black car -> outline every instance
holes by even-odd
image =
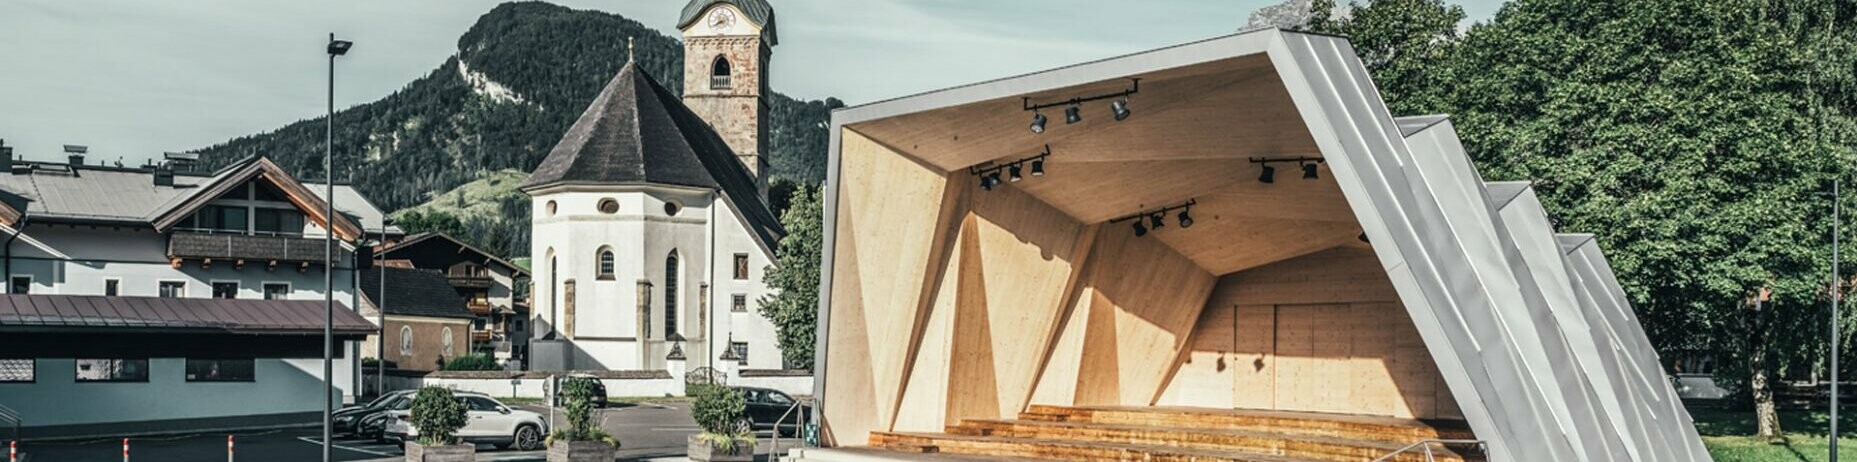
[[[333,431],[338,435],[350,434],[356,432],[360,423],[366,416],[384,411],[386,406],[396,398],[412,394],[414,390],[401,390],[387,393],[367,403],[363,404],[348,406],[336,411],[332,415]]]
[[[753,387],[730,387],[744,396],[746,403],[746,424],[755,430],[772,430],[776,424],[780,425],[781,435],[798,435],[799,413],[807,413],[810,419],[811,406],[802,404],[795,406],[797,400],[785,393],[777,390]]]
[[[601,379],[590,375],[577,374],[559,378],[559,383],[563,385],[572,380],[585,380],[591,382],[593,393],[591,401],[596,408],[604,408],[608,406],[608,400],[607,391]],[[557,386],[555,394],[555,406],[566,406],[566,399],[561,390],[565,387]]]

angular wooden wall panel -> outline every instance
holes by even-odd
[[[1065,293],[1089,248],[1077,245],[1090,237],[1081,235],[1087,228],[1062,212],[1011,186],[971,195],[971,226],[964,231],[974,238],[962,241],[962,273],[955,340],[955,373],[950,375],[951,391],[948,420],[1011,417],[1022,411],[1066,301]]]
[[[928,271],[940,265],[931,263],[946,207],[948,175],[911,160],[851,130],[841,131],[839,184],[831,298],[832,314],[828,333],[831,346],[825,390],[835,404],[825,408],[836,442],[862,442],[870,431],[889,428],[900,394],[904,370],[920,321],[918,312]]]
[[[1234,407],[1248,409],[1276,409],[1276,381],[1277,369],[1276,346],[1278,340],[1275,329],[1277,323],[1275,306],[1269,305],[1236,305],[1236,318],[1235,323],[1233,385],[1230,391]],[[1221,284],[1210,304],[1234,304],[1229,295],[1222,295],[1236,290],[1233,285]]]
[[[1161,397],[1156,401],[1156,405],[1220,408],[1233,408],[1233,393],[1234,381],[1241,372],[1236,369],[1234,348],[1236,321],[1236,306],[1220,305],[1209,301],[1194,329],[1189,350],[1183,357]]]
[[[1138,237],[1123,227],[1105,227],[1098,233],[1092,252],[1090,270],[1085,283],[1089,286],[1085,336],[1078,376],[1076,403],[1080,404],[1150,405],[1175,368],[1172,361],[1183,349],[1212,289],[1215,277],[1157,240]],[[1172,229],[1164,232],[1192,232]]]
[[[959,301],[958,291],[963,255],[958,251],[963,241],[971,240],[971,233],[964,233],[950,240],[955,249],[947,258],[921,331],[903,396],[890,430],[902,431],[941,432],[947,422],[948,395],[950,387],[949,374],[953,363],[955,318]]]

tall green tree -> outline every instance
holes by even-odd
[[[1828,350],[1821,332],[1828,328],[1829,184],[1852,157],[1849,59],[1826,54],[1828,49],[1848,49],[1849,35],[1825,26],[1849,22],[1850,2],[1722,0],[1518,0],[1503,7],[1491,23],[1474,26],[1433,70],[1429,86],[1415,89],[1408,110],[1451,113],[1471,153],[1488,179],[1531,179],[1561,230],[1599,234],[1646,331],[1664,357],[1711,353],[1724,365],[1721,377],[1746,389],[1760,411],[1761,433],[1777,435],[1768,381],[1811,373]],[[1755,312],[1752,300],[1765,287],[1773,296]]]
[[[814,363],[822,249],[823,219],[820,188],[814,185],[800,185],[791,194],[788,207],[782,215],[782,224],[788,232],[780,242],[776,265],[764,272],[764,282],[776,292],[759,299],[760,312],[777,327],[777,342],[783,352],[784,364],[789,368],[811,368]]]

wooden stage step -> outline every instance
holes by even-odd
[[[1368,461],[1424,439],[1473,439],[1462,421],[1427,421],[1381,417],[1315,413],[1170,407],[1066,407],[1034,405],[1015,420],[968,420],[946,428],[945,434],[894,432],[872,432],[869,443],[876,448],[905,452],[1074,460],[1250,461],[1267,462],[1306,461]],[[1446,448],[1434,447],[1435,461],[1481,460],[1476,454],[1466,457]],[[1423,452],[1408,452],[1394,461],[1424,461]]]
[[[1426,439],[1475,439],[1463,421],[1428,421],[1387,417],[1304,412],[1233,409],[1216,409],[1160,406],[1153,407],[1089,406],[1070,407],[1034,405],[1019,416],[1022,420],[1116,424],[1177,428],[1208,428],[1257,431],[1287,435],[1323,436],[1359,440],[1388,442],[1403,445]]]

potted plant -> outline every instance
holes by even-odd
[[[591,378],[571,377],[561,384],[561,395],[565,402],[567,426],[556,430],[547,438],[547,462],[610,462],[614,460],[616,449],[621,445],[615,438],[604,432],[594,418],[592,399],[594,383]]]
[[[694,398],[691,413],[702,432],[688,438],[688,456],[693,461],[752,462],[756,438],[745,414],[746,405],[745,398],[738,392],[725,386],[712,384],[692,384],[689,388]]]
[[[418,434],[417,441],[407,441],[404,446],[406,462],[475,462],[475,445],[460,442],[456,436],[457,431],[467,423],[467,409],[464,403],[453,395],[449,389],[432,386],[426,386],[417,393],[411,406],[411,425]]]

